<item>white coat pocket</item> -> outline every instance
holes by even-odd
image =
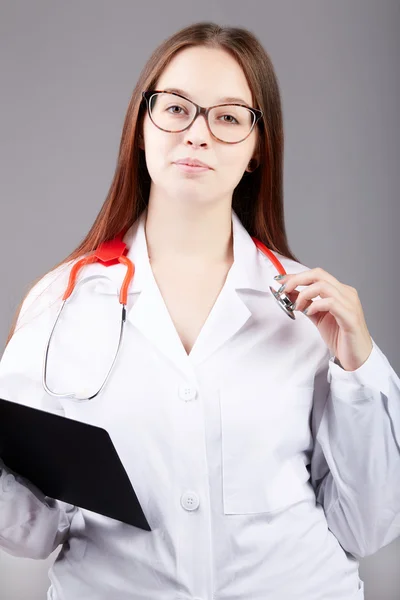
[[[275,511],[305,499],[315,497],[306,466],[306,452],[311,450],[313,444],[310,426],[310,418],[313,401],[313,387],[289,383],[278,385],[275,381],[271,384],[258,380],[239,382],[234,377],[229,381],[224,382],[220,389],[222,453],[223,505],[225,514],[243,514]]]

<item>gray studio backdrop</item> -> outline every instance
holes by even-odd
[[[68,2],[33,0],[0,0],[0,72],[1,100],[0,123],[0,183],[1,233],[0,238],[1,302],[0,339],[2,351],[13,312],[29,284],[75,248],[88,229],[105,198],[114,171],[122,125],[129,98],[141,68],[156,45],[179,28],[199,20],[212,20],[224,25],[240,25],[251,29],[261,40],[273,60],[281,86],[285,129],[285,215],[290,245],[301,262],[310,267],[320,266],[358,290],[370,332],[398,374],[400,370],[399,267],[400,184],[399,117],[400,95],[400,2],[395,0],[211,1],[156,2],[73,0]],[[60,549],[43,562],[12,557],[0,550],[0,600],[45,600],[48,583],[47,572]],[[360,575],[365,582],[366,600],[400,600],[400,539],[361,562]]]

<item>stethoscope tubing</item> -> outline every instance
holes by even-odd
[[[62,299],[62,303],[59,309],[46,346],[43,363],[42,378],[43,388],[49,395],[59,399],[64,398],[81,402],[91,400],[100,394],[107,382],[115,365],[122,343],[126,323],[128,290],[135,274],[135,266],[126,255],[126,245],[122,240],[122,233],[114,239],[103,243],[92,253],[76,262],[71,271],[67,287]],[[99,262],[106,266],[110,266],[118,261],[125,265],[127,270],[120,292],[119,299],[122,308],[119,339],[112,363],[103,382],[98,390],[90,396],[80,396],[74,392],[66,393],[55,392],[48,386],[48,359],[51,342],[58,322],[66,303],[81,284],[89,280],[101,277],[108,279],[106,275],[92,275],[76,283],[79,271],[86,265]],[[270,290],[281,309],[292,319],[295,319],[292,302],[287,295],[283,293],[279,293],[270,286]],[[285,275],[286,271],[281,263],[271,250],[253,236],[252,238],[257,248],[270,259],[274,266],[280,274]]]

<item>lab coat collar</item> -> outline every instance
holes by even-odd
[[[232,211],[232,223],[234,262],[228,273],[225,283],[189,355],[186,352],[171,318],[153,274],[149,260],[145,230],[147,208],[127,232],[124,239],[129,249],[127,255],[135,266],[135,274],[129,289],[129,294],[140,294],[128,309],[127,319],[133,325],[189,378],[193,375],[193,367],[203,361],[231,338],[246,322],[251,316],[252,312],[246,303],[246,290],[253,290],[266,293],[273,299],[269,286],[277,286],[272,277],[277,273],[269,259],[258,250],[249,234],[234,211]],[[112,294],[119,292],[126,270],[125,266],[119,264],[107,268],[107,275],[113,280],[112,285],[99,282],[96,288],[99,293]],[[104,276],[105,266],[95,266]],[[266,299],[263,294],[261,301],[265,303]]]
[[[268,257],[258,250],[249,234],[234,211],[232,209],[232,225],[234,261],[228,275],[230,282],[236,290],[247,289],[270,293],[269,287],[274,285],[273,277],[277,272]],[[147,214],[146,208],[124,236],[124,240],[128,248],[127,256],[135,264],[135,273],[131,284],[128,290],[129,294],[141,292],[152,277],[152,272],[149,260],[145,230]],[[105,285],[103,279],[96,287],[96,291],[106,294],[112,294],[119,293],[127,269],[123,264],[114,265],[105,269],[103,265],[96,263],[86,267],[79,277],[79,281],[96,275],[105,275],[114,282],[112,286]],[[284,257],[278,254],[278,258],[284,263]]]
[[[234,211],[232,209],[232,223],[233,241],[234,261],[229,275],[233,285],[236,290],[242,290],[246,289],[270,293],[269,287],[274,283],[273,277],[276,273],[271,261],[256,247],[250,235],[247,231]]]
[[[246,289],[264,292],[269,292],[269,286],[274,284],[273,277],[276,271],[270,260],[263,253],[258,250],[249,234],[234,211],[232,209],[232,224],[234,261],[228,275],[231,285],[237,290]],[[142,291],[145,286],[152,278],[152,272],[149,260],[145,229],[147,214],[146,208],[125,235],[124,240],[128,248],[127,257],[135,264],[135,272],[133,280],[129,288],[129,293],[137,293]],[[120,264],[107,268],[106,275],[115,282],[113,287],[99,285],[98,292],[115,294],[115,285],[119,292],[127,268]],[[104,274],[104,267],[100,265],[95,265],[91,267],[98,267],[98,272]],[[278,256],[282,261],[282,256]]]

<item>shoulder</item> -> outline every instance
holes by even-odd
[[[306,271],[311,270],[312,267],[310,267],[304,264],[287,257],[274,250],[270,250],[281,263],[285,270],[289,274],[295,274]]]
[[[74,261],[70,261],[48,272],[39,278],[30,289],[23,300],[17,323],[17,328],[28,321],[37,316],[58,303],[61,299],[68,283],[69,275]]]

